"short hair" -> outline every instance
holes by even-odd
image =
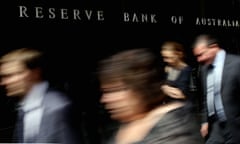
[[[161,72],[157,65],[157,59],[155,55],[146,48],[141,48],[137,49],[126,50],[118,53],[104,60],[100,61],[98,70],[99,78],[101,84],[109,84],[117,82],[121,82],[129,88],[140,94],[141,96],[140,98],[146,106],[147,109],[151,109],[160,103],[164,96],[160,88],[161,76]]]
[[[209,46],[213,44],[215,44],[219,45],[220,44],[218,39],[214,36],[209,34],[202,34],[198,36],[197,36],[194,41],[193,43],[193,47],[192,45],[193,49],[197,44],[201,43],[205,43],[208,47]]]
[[[44,66],[44,61],[43,63],[44,58],[43,57],[43,53],[40,51],[36,49],[30,48],[19,48],[21,49],[16,49],[9,52],[1,57],[0,61],[0,65],[1,64],[9,62],[18,61],[25,65],[26,67],[26,68],[30,69],[39,68],[43,68]]]

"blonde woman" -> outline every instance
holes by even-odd
[[[191,74],[191,70],[190,66],[186,63],[184,59],[185,55],[183,45],[177,42],[173,41],[168,41],[164,43],[163,42],[160,53],[163,59],[163,61],[166,65],[165,64],[164,70],[166,75],[165,79],[166,83],[161,87],[165,94],[169,96],[169,100],[179,100],[184,101],[189,98],[189,94],[188,94],[190,78]]]

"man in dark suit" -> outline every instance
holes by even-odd
[[[48,81],[44,77],[43,71],[44,65],[44,60],[43,53],[35,49],[25,48],[21,48],[10,52],[1,57],[0,61],[0,65],[1,85],[5,88],[7,96],[14,96],[19,98],[18,109],[18,117],[14,134],[13,142],[26,143],[63,143],[69,144],[78,143],[75,136],[75,132],[73,128],[72,117],[73,107],[72,103],[68,97],[64,94],[56,90],[50,89]]]
[[[196,39],[193,46],[193,53],[196,57],[198,62],[202,65],[201,71],[202,93],[203,98],[202,115],[202,121],[201,132],[202,136],[206,138],[206,144],[240,144],[240,57],[232,54],[227,54],[221,47],[219,43],[216,38],[210,35],[199,35]]]

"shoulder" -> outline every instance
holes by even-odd
[[[182,71],[191,72],[192,69],[191,66],[187,65],[182,69]]]
[[[188,65],[187,65],[181,69],[182,76],[183,75],[190,75],[192,71],[192,68]]]
[[[236,59],[240,60],[240,55],[234,54],[226,54],[226,58],[235,59]]]
[[[226,58],[225,59],[226,63],[236,64],[240,64],[240,55],[232,54],[226,54]]]
[[[155,143],[163,143],[167,141],[170,143],[175,144],[179,143],[179,141],[186,140],[186,142],[185,141],[183,142],[188,143],[190,141],[201,139],[200,135],[196,136],[198,131],[198,128],[196,124],[191,117],[192,117],[190,113],[185,110],[185,109],[181,107],[171,111],[165,114],[162,119],[160,119],[157,123],[152,129],[146,138],[144,142],[147,141],[155,141]],[[190,136],[189,133],[192,133]],[[169,140],[170,138],[170,142]]]
[[[44,98],[43,103],[46,107],[54,109],[59,109],[67,107],[71,105],[72,103],[70,99],[67,95],[62,92],[57,90],[49,89],[46,93]]]

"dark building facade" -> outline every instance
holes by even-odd
[[[107,56],[120,50],[141,47],[148,47],[159,53],[160,47],[163,42],[167,40],[175,40],[181,42],[186,47],[188,62],[193,67],[197,66],[191,52],[191,45],[195,36],[202,33],[210,33],[216,35],[222,40],[224,48],[231,53],[240,54],[240,0],[196,0],[198,1],[186,0],[182,1],[176,0],[161,1],[153,0],[144,1],[132,0],[71,0],[65,1],[53,0],[49,1],[45,0],[19,0],[14,3],[7,5],[3,13],[3,23],[7,25],[2,28],[2,47],[0,50],[1,55],[10,50],[22,47],[32,47],[43,50],[47,53],[49,63],[49,76],[54,86],[63,90],[69,94],[76,102],[78,107],[82,135],[84,143],[91,144],[103,143],[109,134],[114,126],[114,122],[109,126],[110,119],[99,103],[100,94],[98,90],[98,84],[95,73],[98,61]],[[12,110],[14,106],[14,101],[10,100],[2,94],[1,99],[1,117],[0,142],[9,142],[11,135],[12,124],[14,123],[14,113]]]

